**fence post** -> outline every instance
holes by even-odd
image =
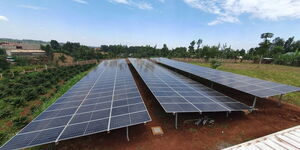
[[[47,64],[46,66],[45,64],[45,69],[48,70]]]
[[[36,67],[35,66],[34,71],[37,71]]]
[[[14,73],[15,72],[11,71],[12,77],[14,77]]]
[[[26,72],[24,68],[23,71],[24,75]]]
[[[1,72],[0,76],[1,80],[3,78],[3,74]]]

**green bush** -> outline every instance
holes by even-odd
[[[23,97],[8,97],[10,98],[5,98],[4,101],[5,102],[15,107],[19,107],[24,105],[25,101]]]
[[[210,61],[211,68],[216,69],[222,65],[223,64],[219,61],[214,59]]]
[[[47,93],[47,89],[46,88],[42,86],[38,86],[37,88],[37,92],[39,95],[43,95]]]
[[[22,128],[27,125],[29,121],[28,121],[27,117],[19,117],[15,119],[13,119],[13,126],[18,129]]]
[[[36,99],[38,97],[38,93],[36,89],[32,87],[30,87],[26,89],[22,92],[23,97],[24,96],[26,100],[26,101],[30,101]]]
[[[0,109],[0,118],[7,118],[11,116],[13,109],[13,108],[8,107],[4,107]]]

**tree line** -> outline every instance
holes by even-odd
[[[53,52],[54,53],[63,53],[71,56],[77,60],[86,60],[97,59],[101,59],[105,56],[98,51],[97,51],[93,48],[86,46],[79,44],[81,43],[71,42],[66,42],[65,44],[61,44],[59,43],[55,40],[51,40],[50,43],[50,44],[45,45],[41,45],[41,49],[45,51],[49,59],[50,58],[51,60]]]
[[[251,48],[247,51],[244,49],[234,49],[226,44],[221,45],[221,44],[209,46],[210,45],[203,45],[203,40],[201,39],[191,41],[188,47],[178,47],[171,49],[165,44],[160,48],[149,46],[138,46],[116,45],[101,45],[101,51],[108,53],[108,57],[112,58],[125,57],[158,57],[197,58],[202,58],[207,61],[210,59],[241,59],[254,60],[261,64],[263,58],[267,57],[272,59],[274,63],[278,64],[291,65],[300,65],[300,40],[295,41],[294,37],[291,37],[286,40],[280,37],[273,38],[274,34],[272,33],[263,33],[260,37],[262,40],[257,47]]]

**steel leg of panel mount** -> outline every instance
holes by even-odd
[[[129,127],[126,127],[126,133],[127,141],[130,141],[129,136]]]
[[[178,113],[175,113],[175,128],[178,129],[177,125],[178,121]]]
[[[226,112],[226,116],[228,119],[229,115],[229,112]]]
[[[211,84],[211,88],[213,88],[214,83],[212,81]]]
[[[56,143],[51,143],[50,145],[49,143],[48,150],[54,150],[55,148]]]
[[[257,97],[255,97],[253,102],[252,109],[253,110],[255,108]]]
[[[281,94],[279,99],[278,106],[281,106],[282,104],[282,100],[283,94]]]

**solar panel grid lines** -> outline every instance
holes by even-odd
[[[152,60],[163,64],[183,71],[189,73],[222,85],[224,85],[243,92],[259,97],[263,98],[271,96],[285,94],[291,92],[300,91],[300,88],[273,82],[263,80],[249,77],[232,73],[222,71],[208,68],[195,65],[177,61],[164,58],[153,58]]]
[[[70,119],[67,124],[59,135],[56,139],[55,142],[58,142],[59,139],[67,127],[74,117],[75,115],[78,111],[80,107],[85,100],[88,96],[91,91],[91,90],[96,84],[102,75],[105,71],[105,70],[102,72],[101,73],[97,78],[96,81],[95,81],[90,89],[80,104],[80,105],[76,110],[75,112]]]
[[[175,90],[167,84],[167,83],[157,76],[160,80],[166,84],[169,88],[173,89],[173,91],[179,95],[183,98],[189,103],[195,107],[201,114],[202,112],[203,111],[198,108],[193,104],[189,101],[183,96]],[[155,74],[155,76],[156,76],[156,75]]]
[[[116,71],[114,79],[114,84],[112,97],[112,101],[114,100],[114,93],[116,85],[117,73],[118,68],[117,70],[116,68]],[[111,117],[113,105],[113,102],[112,103],[111,101],[110,115],[108,123],[107,131],[109,131],[110,127]]]
[[[202,95],[206,98],[212,101],[217,104],[218,104],[226,109],[230,112],[231,110],[225,106],[224,106],[221,104],[215,101],[211,98],[207,96],[206,96],[192,87],[190,85],[189,87],[198,93]],[[184,83],[182,84],[187,85],[185,83],[171,76],[169,77],[171,77],[178,81],[179,82]]]
[[[250,110],[250,107],[244,104],[238,102],[212,89],[206,87],[194,81],[167,69],[163,68],[156,64],[144,59],[140,60],[136,59],[129,59],[134,67],[148,87],[154,96],[161,105],[164,110],[168,113],[191,112],[214,112],[223,111],[227,112],[234,111]]]
[[[107,131],[108,119],[112,120],[113,127],[110,128],[110,130],[134,125],[151,121],[150,115],[147,110],[126,62],[123,60],[109,60],[101,63],[96,70],[92,71],[85,77],[78,82],[67,92],[52,105],[43,112],[23,129],[14,137],[4,145],[0,149],[14,149],[25,148],[64,140],[72,138],[84,136],[101,132]],[[115,83],[114,74],[118,69],[122,73],[120,73]],[[112,94],[113,86],[115,84],[115,94]],[[128,116],[128,120],[119,120],[125,117]],[[81,93],[73,97],[72,93]],[[122,112],[127,106],[127,112]],[[109,111],[112,111],[112,116],[109,115]],[[109,90],[111,90],[111,94],[109,95]],[[114,108],[110,108],[112,104]]]

